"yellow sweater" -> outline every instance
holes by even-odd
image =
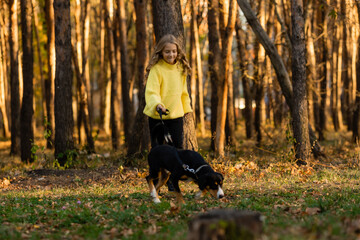
[[[166,116],[163,115],[163,119],[173,119],[183,117],[185,113],[192,112],[189,95],[187,89],[186,76],[183,72],[181,64],[177,63],[173,65],[169,64],[162,59],[150,69],[147,81],[145,95],[146,105],[143,112],[148,116],[155,119],[160,119],[160,117],[156,110],[157,105],[160,104],[169,110],[170,114]]]

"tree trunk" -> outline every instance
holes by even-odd
[[[346,1],[340,1],[340,10],[342,18],[341,20],[342,24],[342,37],[341,41],[342,49],[342,54],[341,79],[343,83],[343,91],[344,91],[343,95],[342,104],[341,103],[344,118],[346,122],[347,128],[349,130],[351,130],[351,124],[352,108],[351,91],[351,80],[349,76],[349,64],[348,47],[347,26],[347,18],[346,5]]]
[[[112,22],[113,16],[109,14],[111,13],[110,9],[113,7],[111,6],[112,0],[106,0],[106,4],[104,4],[105,10],[105,17],[107,33],[108,45],[107,49],[110,66],[111,76],[111,91],[110,110],[111,134],[112,142],[112,146],[114,150],[118,149],[120,145],[119,130],[120,132],[120,107],[118,99],[118,81],[116,68],[115,51],[115,46],[112,26]]]
[[[32,26],[32,10],[31,1],[21,0],[20,4],[21,8],[21,22],[22,38],[23,60],[23,69],[23,94],[21,112],[20,118],[21,124],[21,158],[22,162],[33,162],[32,152],[31,149],[34,142],[33,121],[33,112],[34,114],[33,105],[33,49]]]
[[[85,91],[87,98],[85,111],[87,111],[89,116],[88,125],[90,133],[91,135],[93,128],[93,102],[92,85],[90,79],[90,65],[88,60],[89,58],[89,45],[90,41],[89,37],[90,33],[90,15],[91,3],[89,0],[85,0],[82,7],[83,7],[81,20],[82,24],[81,30],[82,38],[82,55],[83,53],[82,59],[83,63],[82,64],[83,68],[81,72],[83,76],[84,80],[85,87]],[[86,135],[87,139],[90,137]]]
[[[121,87],[123,107],[124,128],[125,138],[125,142],[128,148],[128,142],[131,134],[132,124],[134,120],[134,112],[133,105],[130,99],[129,87],[131,78],[129,68],[129,64],[127,49],[128,49],[127,44],[126,18],[125,13],[125,5],[124,0],[117,0],[118,13],[119,19],[119,24],[120,40],[119,38],[120,43],[121,61]]]
[[[73,61],[75,66],[77,64],[80,72],[80,76],[83,75],[83,46],[82,48],[83,40],[83,35],[81,30],[83,22],[82,21],[82,8],[80,0],[76,0],[75,3],[74,17],[75,21],[75,40],[76,46],[75,50],[76,52],[72,54],[72,56],[76,55],[78,57]],[[77,95],[76,97],[77,103],[76,122],[78,134],[78,142],[81,146],[85,144],[85,127],[83,124],[83,117],[84,117],[82,113],[84,112],[81,96],[81,89],[80,89],[82,84],[80,79],[77,79],[78,81],[76,85],[78,90],[76,91]],[[75,72],[75,76],[79,75]]]
[[[228,90],[227,111],[226,123],[225,127],[226,139],[226,144],[229,146],[236,146],[236,142],[235,129],[236,131],[235,122],[235,116],[234,97],[234,93],[233,84],[234,86],[233,77],[233,63],[232,56],[230,56],[229,61]]]
[[[1,92],[0,99],[0,109],[3,120],[3,133],[5,138],[6,138],[10,137],[9,124],[7,109],[7,92],[8,86],[7,81],[8,83],[7,68],[7,62],[8,58],[7,57],[8,51],[6,47],[5,33],[4,29],[5,25],[3,13],[1,10],[0,17],[0,57],[1,61],[0,62],[0,94]]]
[[[209,31],[208,35],[209,41],[209,58],[208,62],[210,75],[211,87],[211,149],[215,151],[215,139],[217,135],[216,129],[218,116],[217,117],[218,95],[218,87],[221,77],[222,67],[224,67],[222,63],[220,44],[219,22],[218,1],[214,0],[208,0],[208,27]]]
[[[35,0],[31,0],[32,14],[33,14],[34,22],[34,30],[36,42],[38,59],[39,71],[40,79],[41,91],[42,89],[41,103],[40,107],[42,115],[42,119],[46,119],[46,108],[45,91],[46,91],[45,87],[43,66],[43,62],[41,54],[41,42],[39,34],[39,27],[41,31],[42,29],[42,25],[39,25],[38,13],[39,11],[36,5]],[[35,110],[36,113],[36,104],[34,104]],[[35,118],[33,118],[33,122],[35,123]],[[36,132],[36,128],[34,128],[35,134]],[[35,83],[35,87],[37,85],[36,81]],[[46,125],[43,126],[46,127]]]
[[[253,134],[253,119],[252,100],[252,96],[249,81],[251,80],[246,76],[248,76],[247,71],[247,65],[243,63],[250,61],[249,60],[247,51],[243,50],[246,49],[246,37],[242,30],[241,29],[241,24],[240,19],[241,18],[237,17],[236,32],[237,45],[238,53],[240,60],[240,69],[242,73],[242,82],[245,105],[244,112],[246,137],[248,139],[252,138]]]
[[[306,162],[309,158],[310,152],[310,147],[307,104],[306,89],[306,62],[305,33],[303,11],[303,0],[291,0],[292,38],[292,79],[294,92],[293,99],[292,123],[295,141],[294,143],[295,147],[295,156],[298,165],[302,164],[306,164]]]
[[[105,8],[102,6],[106,4],[103,0],[100,3],[100,68],[98,84],[99,84],[100,102],[100,117],[99,128],[105,130],[105,107],[107,78],[106,71],[106,67],[105,46],[105,28],[106,30],[105,23]],[[105,131],[106,134],[109,134],[110,131]]]
[[[327,70],[328,72],[327,65],[327,59],[328,51],[326,41],[327,43],[327,25],[326,10],[325,6],[319,6],[318,10],[319,18],[318,22],[320,23],[320,26],[322,26],[321,31],[322,36],[319,43],[319,48],[322,53],[318,55],[320,59],[319,58],[320,73],[322,77],[320,84],[320,92],[319,125],[319,141],[325,140],[324,133],[326,129],[326,110],[327,88],[328,77]]]
[[[352,139],[354,143],[359,143],[360,139],[360,130],[359,132],[360,126],[360,48],[358,48],[357,58],[356,65],[356,91],[355,110],[353,116],[353,134]],[[360,3],[358,0],[356,7],[357,5],[358,17],[360,21]],[[358,46],[360,46],[360,36],[358,36]]]
[[[197,20],[198,14],[196,6],[197,6],[197,1],[195,0],[191,0],[191,3],[193,10],[192,18],[194,18],[193,28],[194,36],[194,46],[196,53],[196,59],[197,81],[197,90],[198,88],[196,101],[198,108],[198,115],[200,131],[202,136],[206,135],[205,134],[205,123],[204,104],[203,99],[204,101],[203,84],[203,74],[201,56],[200,46],[199,39],[199,35],[198,22]]]
[[[46,110],[46,114],[47,118],[45,122],[46,130],[47,148],[49,149],[53,148],[54,140],[55,116],[54,118],[54,100],[55,90],[54,86],[55,76],[55,40],[54,19],[54,15],[53,0],[45,0],[45,10],[47,30],[47,55],[48,75],[45,81],[45,92]]]
[[[256,66],[254,86],[255,90],[255,102],[256,106],[254,115],[254,119],[255,129],[257,136],[257,145],[261,145],[262,136],[261,127],[264,120],[263,117],[264,103],[263,105],[264,99],[264,90],[265,80],[264,82],[265,71],[264,67],[266,66],[265,61],[265,51],[263,47],[257,41],[254,46],[256,55],[254,65]],[[265,28],[265,5],[264,1],[259,1],[258,8],[259,8],[260,24]]]
[[[128,156],[133,156],[138,153],[142,153],[149,148],[150,138],[149,127],[147,122],[147,118],[145,114],[143,114],[143,110],[145,106],[145,84],[146,86],[145,71],[146,66],[148,63],[148,52],[147,48],[148,44],[148,36],[146,27],[147,25],[146,13],[148,0],[135,0],[134,3],[136,14],[136,46],[137,68],[137,75],[139,91],[138,100],[139,98],[139,104],[137,112],[135,117],[135,121],[132,128],[132,137],[129,139],[128,152],[127,151]]]
[[[74,156],[72,151],[74,150],[73,133],[74,121],[73,121],[72,98],[72,77],[73,75],[71,65],[71,36],[70,13],[70,0],[54,0],[55,37],[56,61],[55,84],[55,158],[59,160],[59,164],[63,166],[69,160],[73,159]]]
[[[332,70],[331,69],[332,76],[330,102],[330,107],[333,124],[335,131],[339,131],[343,128],[342,111],[341,113],[340,105],[341,71],[341,64],[342,62],[340,56],[341,56],[342,48],[339,43],[340,33],[340,28],[334,19],[331,26],[334,32],[332,35],[332,60],[333,64],[331,64]],[[334,0],[335,7],[338,4],[336,0]]]
[[[181,6],[179,0],[167,1],[169,0],[158,0],[156,1],[152,1],[153,21],[154,30],[155,36],[157,40],[166,34],[171,34],[178,38],[183,50],[186,47],[184,35],[184,29],[181,11]],[[183,145],[184,149],[198,150],[198,145],[196,137],[195,125],[193,116],[192,112],[184,115],[184,140]]]
[[[82,121],[82,124],[81,124],[84,128],[85,133],[87,142],[86,148],[89,154],[90,153],[94,153],[95,151],[94,141],[91,132],[90,122],[90,118],[88,110],[88,104],[86,86],[86,81],[84,75],[80,73],[80,68],[77,59],[76,49],[72,48],[72,57],[74,65],[76,76],[79,101],[79,116],[78,121]]]
[[[10,32],[9,36],[10,50],[10,77],[11,99],[11,146],[10,155],[19,155],[20,153],[20,99],[19,67],[18,56],[19,47],[18,46],[18,33],[17,10],[17,0],[9,0],[9,26]]]
[[[225,26],[222,28],[220,27],[219,30],[222,34],[221,35],[221,55],[222,61],[219,63],[224,66],[221,68],[219,81],[217,86],[219,91],[218,92],[217,116],[216,121],[215,151],[218,156],[224,156],[225,138],[225,128],[227,108],[228,93],[229,69],[229,60],[231,53],[232,41],[233,37],[233,33],[235,26],[236,14],[236,5],[234,1],[230,0],[228,3],[228,9],[225,8],[225,3],[220,12],[220,26]],[[221,15],[223,12],[224,16]]]

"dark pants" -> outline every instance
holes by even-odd
[[[168,129],[170,134],[173,141],[174,147],[181,149],[183,148],[183,119],[182,117],[180,118],[173,119],[167,120],[163,120],[163,121],[165,125]],[[154,134],[151,130],[153,129],[156,124],[161,123],[161,120],[154,119],[149,117],[149,123],[150,135]],[[164,138],[163,134],[160,134],[157,139],[159,144],[163,144],[165,139]],[[151,146],[153,147],[157,143],[151,142]],[[151,136],[151,139],[153,139],[153,136]]]

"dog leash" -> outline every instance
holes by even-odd
[[[161,124],[163,125],[164,129],[164,138],[167,144],[169,144],[173,145],[172,137],[171,136],[168,129],[164,123],[162,117],[163,113],[165,116],[168,115],[170,112],[167,108],[165,112],[162,112],[161,108],[156,111],[158,112],[160,116]]]

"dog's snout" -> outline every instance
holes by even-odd
[[[224,197],[224,193],[221,187],[219,187],[217,194],[218,199],[220,199]]]

